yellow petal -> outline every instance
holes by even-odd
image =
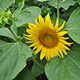
[[[50,49],[48,48],[46,48],[46,53],[45,57],[48,62],[51,58],[50,54],[51,55],[50,53]]]
[[[33,41],[27,41],[24,43],[33,43]]]
[[[49,49],[51,48],[47,49],[47,56],[48,62],[51,58],[51,49]]]
[[[57,53],[56,48],[51,48],[51,58],[55,57],[56,55],[57,57]]]
[[[37,48],[38,49],[34,51],[35,55],[42,50],[43,46],[41,45]]]
[[[59,52],[58,51],[58,56],[61,58],[63,58],[63,54],[60,48],[57,48]]]
[[[40,60],[42,60],[46,54],[46,48],[43,48],[43,49],[40,54]]]
[[[36,31],[40,29],[35,25],[31,23],[28,23],[28,25],[31,30]]]
[[[53,26],[54,28],[53,23],[52,23],[49,25],[50,29],[54,29]]]
[[[37,46],[35,45],[39,44],[38,40],[37,42],[33,43],[28,47],[30,47]]]
[[[38,41],[38,37],[36,35],[35,37],[33,36],[34,37],[30,36],[25,35],[25,36],[22,37],[28,40],[33,40],[33,42],[36,41]]]
[[[55,26],[56,30],[57,29],[59,25],[59,19],[57,18]]]
[[[34,35],[26,35],[26,37],[30,37],[28,38],[34,37]]]
[[[54,54],[54,48],[51,48],[51,57],[52,59],[55,55]]]
[[[63,49],[70,50],[68,47],[63,44],[59,42],[58,45]]]
[[[67,51],[63,49],[62,51],[67,55]]]
[[[24,33],[23,35],[27,37],[26,33],[25,35]]]
[[[40,31],[46,26],[42,27],[44,26],[40,26],[42,25],[37,21],[37,19],[36,17],[35,22]]]
[[[24,36],[22,37],[28,40],[33,40],[30,38],[28,38]]]
[[[37,42],[36,38],[35,40],[26,41],[26,43],[33,43]],[[28,38],[28,40],[29,40],[29,39]]]
[[[58,36],[62,36],[68,33],[66,32],[68,31],[62,31],[57,33]]]
[[[60,42],[69,46],[70,46],[70,43],[66,42],[65,40],[59,39]]]
[[[27,29],[27,31],[29,34],[33,34],[37,36],[39,33],[39,31],[37,30],[33,30]]]
[[[39,22],[44,28],[45,25],[44,20],[40,14],[39,16]]]
[[[59,45],[57,47],[67,55],[67,51]]]
[[[40,26],[39,22],[37,21],[37,17],[35,20],[36,25],[39,26]]]
[[[59,37],[59,39],[64,39],[65,40],[70,38],[68,37],[61,37],[63,36]]]
[[[46,27],[48,28],[51,23],[50,15],[48,14],[45,20]]]
[[[34,42],[40,41],[36,38],[38,37],[31,37],[31,38],[23,36],[25,39],[30,40]]]
[[[40,46],[40,44],[36,44],[38,45],[34,46],[33,51]]]
[[[29,23],[28,23],[28,25],[30,29],[34,27],[32,26],[30,26],[35,24]]]
[[[64,28],[65,22],[65,20],[62,25],[57,29],[57,32],[61,30],[62,30],[63,26]]]
[[[55,48],[55,56],[59,55],[58,54],[58,50],[56,46]]]

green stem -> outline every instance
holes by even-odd
[[[30,58],[39,66],[43,69],[45,68],[40,64],[32,57]]]
[[[59,0],[57,0],[57,17],[59,21]]]
[[[15,37],[17,40],[17,37],[11,28],[11,26],[9,27],[8,28]]]

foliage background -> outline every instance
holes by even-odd
[[[70,37],[69,42],[74,42],[74,43],[71,47],[71,51],[69,51],[67,56],[65,55],[64,59],[61,59],[57,56],[50,60],[52,61],[47,62],[44,58],[41,62],[39,59],[39,55],[34,56],[32,53],[32,49],[28,47],[28,44],[25,44],[26,39],[23,39],[23,33],[26,33],[26,29],[27,25],[28,22],[36,24],[35,23],[35,18],[38,18],[39,13],[40,14],[45,18],[48,13],[50,14],[53,24],[54,24],[57,17],[57,5],[56,7],[57,0],[0,0],[0,80],[37,80],[37,78],[36,77],[45,72],[47,79],[52,80],[80,80],[80,0],[61,0],[59,1],[60,19],[60,24],[64,21],[62,20],[66,20],[66,24],[63,30],[67,30],[68,31],[68,35],[65,35]],[[41,64],[44,68],[44,69],[42,68],[34,62],[32,67],[30,71],[27,67],[26,69],[27,62],[31,61],[29,60],[35,60]]]

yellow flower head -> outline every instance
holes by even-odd
[[[35,55],[40,52],[40,60],[41,60],[45,57],[48,62],[51,58],[52,58],[58,55],[60,58],[63,58],[63,51],[67,56],[67,54],[66,50],[70,50],[67,46],[67,45],[69,46],[72,44],[65,41],[65,40],[69,38],[67,37],[63,37],[63,35],[67,34],[67,31],[59,31],[64,27],[65,21],[63,23],[59,28],[58,17],[56,21],[55,27],[54,28],[53,23],[51,23],[50,15],[48,14],[45,20],[45,22],[41,15],[40,14],[38,19],[39,19],[38,21],[36,17],[35,21],[36,25],[32,24],[33,23],[28,23],[29,29],[25,30],[30,34],[28,35],[24,34],[24,38],[30,40],[25,43],[33,43],[28,47],[33,47],[33,51]]]

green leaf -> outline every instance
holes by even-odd
[[[66,28],[68,31],[68,35],[76,42],[80,44],[80,9],[75,9],[77,10],[73,11],[66,25],[67,27]]]
[[[74,5],[75,4],[74,0],[59,0],[59,8],[61,8],[61,7],[65,9],[66,11],[68,9],[70,5]],[[49,4],[52,6],[55,6],[53,7],[57,8],[57,0],[49,0],[48,3]]]
[[[35,23],[35,18],[37,18],[41,12],[41,9],[38,7],[33,6],[23,9],[21,13],[17,18],[15,22],[17,27],[27,23],[29,22],[30,23]]]
[[[26,68],[13,80],[36,80],[35,76],[33,75],[31,71]]]
[[[68,30],[68,35],[76,42],[80,44],[80,27],[79,29],[73,28],[72,29],[70,28],[66,30]]]
[[[5,11],[15,0],[0,0],[0,8],[1,8]]]
[[[23,0],[20,6],[15,10],[13,14],[14,14],[15,17],[18,17],[21,12],[21,11],[24,6],[24,4],[25,0]]]
[[[18,75],[19,73],[26,65],[26,60],[30,57],[32,56],[32,51],[31,50],[26,44],[20,43],[16,42],[18,43],[9,43],[2,41],[0,41],[0,80],[11,80],[16,77],[17,73]]]
[[[73,51],[69,52],[69,55],[64,57],[64,59],[62,59],[58,57],[54,57],[51,61],[46,64],[45,68],[45,72],[47,76],[48,79],[51,80],[80,80],[80,53],[78,52]]]
[[[79,52],[80,54],[80,44],[74,43],[73,47],[71,49],[72,51]]]
[[[43,69],[35,63],[34,62],[32,69],[31,68],[32,73],[36,76],[38,76],[43,73],[44,73],[44,69]],[[39,56],[36,60],[44,67],[46,63],[46,60],[45,59],[41,60],[40,61]]]
[[[17,28],[18,34],[18,36],[23,36],[23,33],[26,33],[26,27],[19,27]]]
[[[3,36],[11,38],[16,41],[16,39],[12,33],[10,32],[8,28],[0,28],[0,36]]]
[[[77,6],[71,6],[65,11],[63,12],[65,13],[61,13],[60,16],[62,18],[66,20],[67,22],[72,12],[76,9],[77,9]],[[66,15],[66,16],[65,17],[65,15]]]
[[[19,36],[23,37],[23,33],[26,33],[26,27],[18,27],[17,30],[18,37]],[[24,43],[25,43],[26,40],[24,38],[20,41]]]

